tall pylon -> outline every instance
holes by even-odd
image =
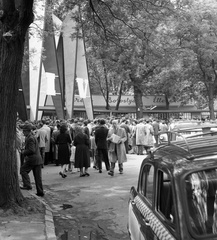
[[[74,114],[74,98],[76,79],[82,79],[87,80],[87,88],[86,95],[83,99],[84,106],[87,114],[88,119],[93,119],[93,111],[92,98],[90,88],[88,72],[87,64],[85,47],[82,29],[78,29],[75,21],[73,17],[74,13],[80,9],[75,8],[70,12],[68,13],[66,17],[63,21],[63,37],[64,55],[65,77],[65,87],[66,91],[65,92],[66,110],[68,118],[72,118]]]
[[[50,0],[35,1],[36,6],[35,6],[37,17],[30,27],[29,31],[28,46],[29,55],[28,68],[28,74],[23,74],[22,79],[20,92],[21,94],[20,99],[25,101],[28,112],[27,117],[32,121],[42,119],[44,111],[55,111],[57,118],[62,119],[74,117],[74,93],[76,81],[77,78],[85,79],[87,89],[85,98],[83,100],[88,119],[93,119],[93,112],[92,99],[89,85],[89,81],[86,57],[85,50],[84,39],[78,35],[82,36],[82,30],[77,28],[76,23],[72,17],[73,12],[77,10],[75,9],[67,15],[63,22],[51,13]],[[53,26],[58,25],[59,32],[54,31]],[[20,108],[20,113],[22,113],[25,119],[25,115]],[[76,33],[77,34],[76,38],[71,37]]]

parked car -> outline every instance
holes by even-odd
[[[129,205],[128,226],[129,235],[132,240],[168,240],[217,239],[217,136],[216,132],[210,132],[210,135],[206,132],[199,137],[192,136],[176,141],[171,141],[165,142],[147,156],[143,161],[141,165],[137,187],[133,186],[130,191]]]

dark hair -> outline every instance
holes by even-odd
[[[88,121],[86,120],[82,123],[86,126],[88,125]]]
[[[60,131],[61,133],[65,133],[67,130],[67,125],[66,124],[62,124],[61,126],[60,124]]]
[[[100,119],[100,124],[103,125],[106,123],[104,119]]]

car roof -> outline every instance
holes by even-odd
[[[213,122],[214,123],[210,122],[206,122],[202,123],[204,122],[192,121],[190,122],[186,121],[182,121],[184,122],[179,122],[175,123],[173,130],[174,131],[180,131],[178,132],[185,131],[196,131],[196,130],[200,131],[204,129],[212,129],[213,131],[217,130],[217,124]]]
[[[167,142],[160,145],[153,153],[154,158],[150,157],[150,161],[154,161],[160,167],[166,168],[172,173],[177,173],[182,174],[188,171],[191,171],[196,169],[200,170],[200,169],[217,167],[217,133],[216,132],[212,133],[208,133],[195,136],[188,137],[178,141]]]

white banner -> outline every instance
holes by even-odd
[[[56,95],[55,86],[55,75],[54,73],[50,73],[46,72],[46,81],[47,85],[46,90],[47,95],[51,95],[54,96]]]

